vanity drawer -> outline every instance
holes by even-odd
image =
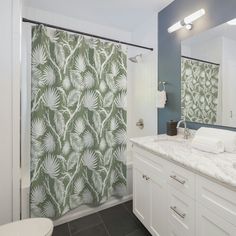
[[[166,161],[159,157],[151,153],[137,147],[134,147],[133,150],[133,163],[134,167],[139,169],[142,171],[145,167],[145,171],[147,171],[152,172],[147,174],[149,174],[153,173],[155,175],[161,175],[163,179],[164,178],[166,177],[167,164],[169,164]]]
[[[197,175],[196,184],[197,201],[213,212],[232,224],[236,226],[236,191],[233,191],[227,188],[208,180],[205,178],[198,176]]]
[[[169,233],[170,236],[174,235],[179,236],[194,236],[195,232],[195,202],[194,200],[178,191],[174,188],[170,186],[169,185],[168,194],[168,222],[170,226]]]
[[[170,222],[168,222],[168,226],[167,235],[170,236],[193,236],[196,234],[189,234],[185,232],[184,233],[182,228],[181,230],[178,226],[179,225],[176,225]],[[198,234],[197,236],[199,236]]]
[[[146,176],[150,178],[156,176],[158,176],[164,179],[163,174],[164,176],[164,168],[162,164],[163,163],[150,163],[150,162],[147,158],[142,156],[138,153],[134,153],[134,155],[133,164],[134,168],[138,169]]]
[[[171,163],[169,164],[168,177],[168,181],[169,185],[170,185],[182,193],[194,199],[195,197],[195,174],[177,165]]]

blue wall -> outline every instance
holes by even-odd
[[[181,94],[180,90],[181,84],[180,80],[181,76],[181,40],[188,38],[203,31],[224,23],[236,17],[236,0],[176,0],[160,12],[158,18],[158,75],[159,81],[166,81],[167,83],[166,88],[168,96],[168,102],[166,108],[162,109],[158,109],[158,133],[166,133],[166,122],[172,119],[179,120],[181,116]],[[167,33],[167,29],[176,22],[180,20],[203,7],[206,11],[205,16],[195,22],[193,29],[189,31],[182,29],[171,34]],[[196,129],[204,125],[189,122],[188,127]]]

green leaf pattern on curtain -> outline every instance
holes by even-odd
[[[81,205],[97,206],[103,203],[112,196],[122,197],[126,192],[126,115],[127,55],[119,45],[80,35],[52,29],[41,26],[35,26],[32,30],[32,66],[31,125],[31,190],[30,201],[32,217],[47,217],[55,219]]]
[[[181,62],[181,115],[184,116],[187,121],[209,124],[215,124],[217,121],[218,89],[219,77],[219,72],[220,66],[213,64],[199,61],[182,57]]]

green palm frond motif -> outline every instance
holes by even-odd
[[[220,66],[215,64],[182,57],[181,62],[181,115],[184,116],[187,121],[208,124],[217,124],[217,116],[219,89],[219,76]]]
[[[126,191],[126,145],[127,141],[126,128],[127,63],[127,56],[120,45],[100,40],[69,33],[40,26],[34,26],[32,30],[32,77],[31,116],[31,190],[30,201],[32,217],[48,217],[54,219],[58,218],[75,208],[85,204],[94,207],[102,204],[112,196],[122,197]]]

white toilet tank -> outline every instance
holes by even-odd
[[[30,218],[32,219],[21,220],[23,221],[18,221],[4,225],[0,226],[0,236],[52,236],[53,228],[53,223],[50,219],[42,218]]]

